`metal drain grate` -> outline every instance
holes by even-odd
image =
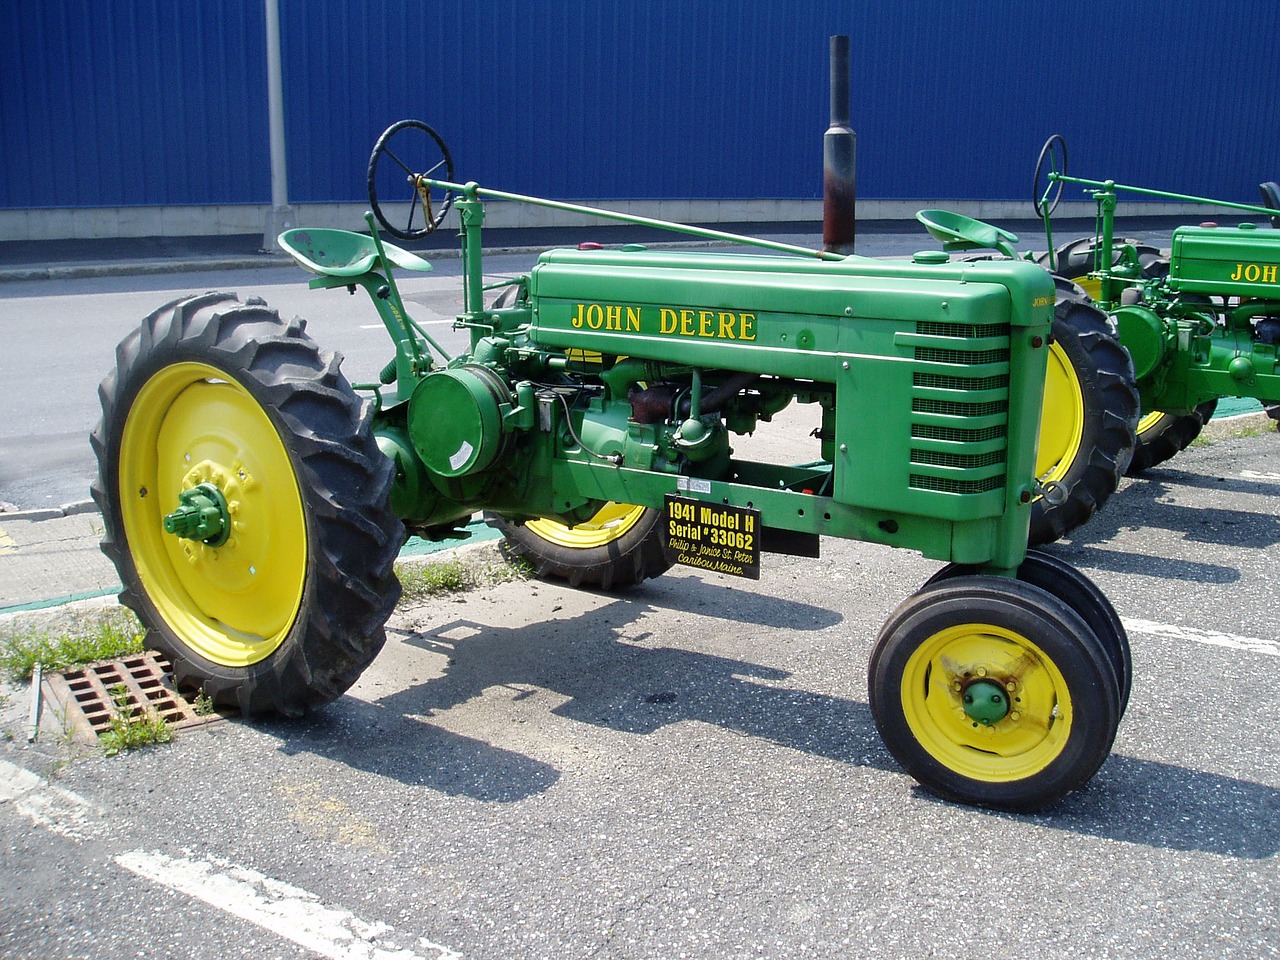
[[[111,718],[117,709],[112,690],[124,687],[128,710],[149,709],[176,728],[200,725],[223,719],[218,713],[201,715],[172,687],[169,661],[162,655],[152,650],[143,653],[48,675],[44,679],[45,694],[59,705],[67,731],[76,739],[92,741],[109,728]]]

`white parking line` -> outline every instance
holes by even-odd
[[[92,803],[71,792],[51,784],[25,769],[5,761],[0,761],[0,803],[12,803],[16,811],[36,824],[73,841],[80,842],[91,838],[105,829],[102,811]]]
[[[132,851],[115,857],[117,863],[141,877],[194,898],[284,937],[331,960],[428,960],[424,955],[389,944],[380,947],[377,942],[393,932],[389,925],[364,921],[345,910],[324,907],[314,894],[234,864],[170,857],[157,852]],[[422,947],[433,951],[430,960],[460,960],[460,953],[423,940]]]
[[[1251,480],[1276,481],[1280,481],[1280,473],[1262,472],[1247,470],[1243,470],[1240,474],[1241,478]]]
[[[158,852],[130,851],[114,857],[114,862],[135,874],[161,886],[189,896],[256,925],[333,960],[461,960],[461,953],[421,938],[416,950],[398,947],[389,940],[395,931],[389,925],[360,919],[347,910],[322,905],[317,895],[252,870],[219,860],[199,860],[171,857]],[[102,810],[86,799],[54,785],[19,766],[0,759],[0,805],[7,803],[35,824],[76,842],[99,839],[109,832]]]
[[[1215,646],[1271,656],[1280,657],[1280,642],[1213,631],[1204,631],[1191,628],[1158,623],[1146,620],[1133,618],[1122,618],[1122,622],[1127,632],[1169,639],[1184,640]]]

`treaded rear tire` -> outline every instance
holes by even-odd
[[[539,577],[563,579],[575,587],[586,586],[608,590],[629,587],[666,572],[671,566],[664,549],[664,512],[651,508],[643,508],[643,512],[622,534],[598,545],[580,547],[557,543],[540,535],[523,523],[513,522],[496,515],[486,514],[486,522],[501,532],[505,539],[502,548],[507,557],[523,559],[531,564]],[[573,528],[563,528],[566,535],[572,535]]]
[[[1128,468],[1128,475],[1136,475],[1171,458],[1184,449],[1199,435],[1216,410],[1217,400],[1212,400],[1198,406],[1189,415],[1161,414],[1154,418],[1144,418],[1140,422],[1134,454]],[[1141,425],[1150,419],[1146,426]]]
[[[217,705],[237,708],[246,716],[270,711],[293,717],[339,697],[370,663],[385,642],[384,626],[401,592],[392,568],[404,530],[388,505],[394,466],[377,448],[370,429],[370,411],[339,372],[340,356],[319,350],[297,319],[286,324],[259,299],[241,303],[230,293],[209,293],[167,304],[147,317],[116,349],[117,367],[99,386],[103,415],[90,439],[100,467],[92,492],[105,521],[102,551],[115,563],[123,584],[120,601],[135,611],[146,629],[146,643],[170,657],[178,687],[201,690]],[[158,521],[177,504],[164,498],[192,484],[168,442],[236,451],[237,462],[218,475],[260,473],[231,514],[235,529],[224,549],[162,533]],[[224,621],[228,609],[242,602],[252,623],[258,585],[274,573],[290,587],[279,601],[268,595],[262,602],[279,618],[260,636]],[[216,416],[201,417],[203,397],[230,395],[233,408],[262,429],[240,433]],[[289,532],[304,532],[303,545],[278,536],[250,550],[254,530],[270,531],[278,512],[292,510],[301,518]],[[255,464],[263,447],[278,448],[284,450],[274,469]],[[230,570],[250,585],[237,591],[217,578]],[[154,478],[153,490],[131,488],[139,476]],[[190,564],[173,559],[185,550]],[[244,438],[266,441],[256,448]]]
[[[1047,396],[1042,418],[1041,445],[1046,444],[1047,425],[1055,423],[1055,417],[1079,419],[1078,425],[1067,424],[1068,432],[1080,436],[1068,442],[1058,461],[1036,466],[1042,482],[1051,479],[1066,491],[1066,501],[1054,506],[1041,496],[1033,504],[1029,541],[1031,547],[1054,542],[1089,519],[1116,489],[1132,457],[1135,444],[1134,436],[1140,405],[1130,356],[1114,337],[1107,316],[1087,301],[1073,284],[1059,282],[1052,331],[1052,359],[1069,368],[1074,381],[1065,385],[1072,410],[1055,409]]]

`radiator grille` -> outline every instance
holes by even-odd
[[[1003,450],[990,451],[986,453],[970,454],[917,449],[912,449],[911,454],[911,462],[917,464],[969,469],[986,467],[1002,464],[1006,458]]]
[[[1005,337],[1008,333],[1008,328],[1006,324],[981,324],[953,323],[933,321],[919,321],[916,325],[916,332],[922,335],[971,339],[997,337]]]
[[[1008,374],[979,378],[962,377],[939,374],[916,372],[913,377],[913,385],[917,387],[952,390],[984,390],[1006,389],[1009,383]]]
[[[909,487],[917,490],[956,495],[982,495],[1005,488],[1007,422],[1009,406],[1009,327],[1005,324],[922,322],[916,324],[913,346],[914,359],[921,368],[913,372],[913,385]],[[947,364],[951,369],[928,369],[937,364]]]
[[[968,365],[981,364],[1008,363],[1010,351],[1006,348],[988,349],[969,351],[951,348],[917,346],[914,351],[916,360],[939,363]]]
[[[936,440],[960,443],[979,443],[1004,438],[1007,434],[1007,425],[1000,425],[977,429],[921,424],[912,424],[912,437],[918,439]]]
[[[909,485],[916,489],[959,494],[978,494],[1000,489],[1005,484],[1003,475],[973,480],[954,479],[912,474],[909,480]]]
[[[968,402],[945,400],[938,400],[930,398],[915,398],[912,405],[913,413],[932,413],[951,416],[976,417],[984,417],[1007,413],[1008,404],[1007,399],[972,403]]]

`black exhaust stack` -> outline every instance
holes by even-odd
[[[824,179],[823,245],[825,251],[846,254],[853,254],[856,235],[856,135],[850,125],[849,89],[850,81],[849,36],[839,35],[830,37],[830,125],[823,139]]]

